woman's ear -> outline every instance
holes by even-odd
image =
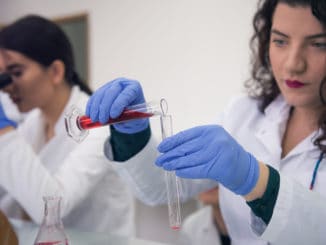
[[[64,63],[60,60],[56,60],[52,62],[52,63],[48,68],[51,76],[54,83],[55,84],[59,84],[63,82],[64,82],[65,76],[65,67]]]

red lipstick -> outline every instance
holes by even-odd
[[[291,88],[300,88],[304,86],[305,84],[299,81],[295,80],[285,80],[286,85]]]

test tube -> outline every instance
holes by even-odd
[[[174,230],[179,230],[181,226],[181,222],[180,199],[180,189],[179,180],[174,171],[165,171],[165,178],[167,193],[168,205],[169,219],[169,223],[170,227]],[[161,125],[162,139],[164,139],[170,136],[172,136],[173,132],[172,131],[172,119],[171,115],[166,115],[164,108],[162,108],[163,113],[160,118]],[[161,107],[165,106],[161,102]]]
[[[122,112],[120,116],[114,119],[110,118],[107,122],[103,124],[99,122],[94,122],[87,116],[82,113],[78,107],[72,106],[69,110],[65,115],[65,123],[67,134],[75,140],[75,141],[80,142],[84,140],[88,134],[90,129],[96,128],[126,121],[138,119],[147,118],[157,115],[161,115],[162,114],[161,110],[160,103],[156,102],[149,102],[147,103],[143,103],[128,107]]]

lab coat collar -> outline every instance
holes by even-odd
[[[275,159],[269,159],[274,162],[280,162],[282,150],[281,145],[282,139],[285,129],[286,123],[288,119],[290,108],[290,106],[286,104],[282,96],[278,96],[265,110],[263,119],[258,123],[257,128],[255,135],[256,137],[264,146],[270,154],[268,155],[279,156]]]
[[[288,120],[291,106],[287,104],[282,95],[280,95],[264,110],[265,117],[259,125],[256,132],[256,136],[269,152],[274,153],[271,155],[278,155],[280,161],[282,150],[281,146],[282,144],[282,139],[286,128],[286,124]],[[309,136],[297,145],[285,158],[291,157],[298,154],[302,153],[304,151],[308,151],[319,152],[316,146],[312,143],[316,137],[318,137],[322,132],[316,131]]]
[[[267,107],[264,112],[266,116],[269,120],[278,122],[287,121],[291,107],[286,103],[282,95],[280,95],[273,100]]]
[[[284,160],[288,160],[287,159],[296,155],[302,154],[302,152],[307,152],[312,159],[318,159],[321,153],[319,148],[313,143],[317,137],[321,135],[322,132],[317,130],[313,132],[307,137],[302,141],[285,156]]]

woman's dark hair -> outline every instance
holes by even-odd
[[[34,15],[28,15],[21,18],[6,27],[0,31],[0,48],[6,49],[18,52],[46,67],[50,66],[55,60],[61,60],[65,66],[65,80],[72,86],[77,85],[85,92],[89,94],[92,93],[91,89],[81,80],[75,69],[75,65],[71,43],[62,29],[56,24],[40,16]]]
[[[311,7],[313,15],[321,22],[326,30],[326,0],[259,0],[258,5],[258,10],[255,15],[253,20],[254,34],[251,39],[252,63],[251,79],[245,82],[245,86],[247,89],[250,96],[261,101],[260,110],[263,112],[268,105],[281,93],[274,78],[270,67],[268,51],[271,32],[273,14],[278,3],[285,3],[291,6],[306,6]],[[325,106],[318,122],[319,128],[321,129],[322,133],[314,142],[324,154],[326,151],[326,145],[321,143],[326,139],[326,100],[323,94],[323,88],[326,82],[326,77],[322,82],[320,88],[320,94],[321,100]]]

